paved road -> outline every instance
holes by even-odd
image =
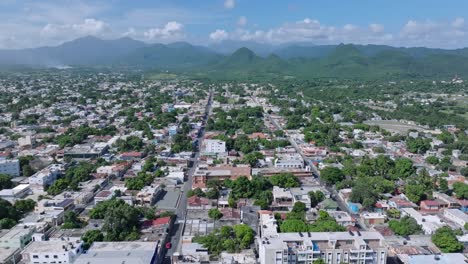
[[[205,128],[202,129],[197,138],[197,145],[196,150],[192,159],[191,160],[193,165],[189,169],[187,173],[187,180],[184,184],[181,195],[180,201],[176,211],[176,218],[172,236],[171,240],[172,248],[167,251],[166,256],[172,256],[176,252],[180,252],[181,246],[181,239],[186,219],[187,211],[187,193],[191,188],[193,180],[193,175],[199,163],[200,151],[202,140],[205,133]],[[207,119],[211,112],[213,93],[213,91],[210,91],[208,103],[205,110],[204,124],[206,125]]]

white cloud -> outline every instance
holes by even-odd
[[[457,18],[452,22],[452,26],[456,28],[460,28],[464,26],[465,25],[465,21],[464,18]]]
[[[91,18],[87,18],[82,23],[72,24],[63,24],[59,25],[55,24],[48,24],[41,29],[40,33],[41,37],[48,39],[59,39],[63,40],[71,38],[75,38],[84,36],[88,35],[101,36],[110,31],[110,27],[103,21]]]
[[[235,0],[225,0],[224,3],[224,7],[227,9],[232,9],[234,8],[236,4]]]
[[[377,34],[385,32],[384,31],[384,26],[380,24],[378,24],[372,23],[374,24],[370,24],[369,27],[370,31]]]
[[[209,35],[210,39],[217,42],[227,39],[228,39],[229,36],[227,32],[224,30],[217,29]]]
[[[348,32],[352,32],[358,30],[358,27],[352,24],[346,24],[343,28],[344,30]]]
[[[239,17],[237,24],[237,25],[243,27],[241,26],[245,26],[248,22],[247,18],[244,16],[240,16],[242,17]]]
[[[146,39],[153,40],[159,39],[168,40],[178,39],[184,37],[184,27],[182,24],[175,21],[172,21],[167,23],[164,27],[160,28],[152,28],[144,32],[143,34]]]
[[[137,33],[135,29],[136,28],[130,27],[127,31],[122,34],[123,37],[136,37],[137,35]]]

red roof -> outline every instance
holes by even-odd
[[[127,156],[136,157],[140,157],[142,156],[142,152],[125,152],[120,154],[122,155],[120,156]]]
[[[196,196],[191,196],[193,197],[189,197],[187,201],[189,205],[194,206],[208,205],[210,202],[210,200],[209,199]]]
[[[468,200],[458,200],[458,203],[462,206],[468,206]]]
[[[170,223],[171,219],[171,217],[169,216],[166,217],[158,218],[152,221],[152,225],[165,225]]]
[[[428,206],[438,206],[440,205],[438,201],[432,200],[425,200],[420,202],[422,203],[420,204],[424,204],[423,203]]]
[[[156,218],[158,219],[144,221],[143,226],[146,227],[157,226],[166,225],[170,224],[171,218],[169,215],[168,217]]]

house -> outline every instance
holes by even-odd
[[[385,223],[386,217],[384,214],[378,213],[370,213],[366,212],[368,213],[362,213],[360,216],[366,225],[371,226],[376,225],[380,225]]]
[[[425,200],[420,202],[420,209],[421,211],[430,212],[438,212],[441,206],[440,202],[435,200]]]
[[[352,217],[349,213],[342,211],[332,211],[327,213],[335,219],[337,223],[344,227],[351,226],[355,226],[356,219]]]
[[[101,191],[95,195],[94,200],[96,206],[99,202],[101,202],[106,201],[112,199],[113,195],[114,197],[114,192],[109,190],[103,190]]]
[[[443,216],[449,220],[457,224],[459,227],[464,228],[465,224],[468,223],[468,215],[463,212],[463,211],[456,209],[446,209],[448,208],[444,209]]]
[[[434,198],[438,200],[441,204],[443,208],[460,208],[461,205],[459,204],[458,200],[444,193],[434,192],[433,195]]]
[[[211,209],[212,207],[211,202],[212,201],[207,198],[195,196],[194,196],[187,198],[187,209],[197,209],[204,210]]]
[[[393,197],[388,201],[388,205],[392,208],[400,209],[405,208],[417,208],[418,206],[412,202],[407,199],[400,197],[396,196],[398,197]]]
[[[139,152],[133,151],[135,152],[127,152],[121,153],[119,157],[120,159],[121,160],[130,161],[142,159],[144,157],[144,153],[143,152]]]
[[[467,211],[468,213],[468,200],[458,200],[458,204],[459,203],[461,207],[460,206],[460,210],[466,213]]]
[[[289,189],[283,188],[281,188],[277,186],[273,186],[273,192],[272,190],[273,196],[273,201],[271,205],[272,210],[279,211],[287,211],[291,210],[294,204],[294,201],[293,196]]]
[[[338,209],[338,203],[332,199],[328,198],[327,198],[319,204],[319,208],[322,210],[324,210],[330,213],[330,212],[335,211]]]

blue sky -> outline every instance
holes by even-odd
[[[0,48],[20,48],[59,44],[82,36],[91,35],[108,39],[126,36],[152,43],[161,42],[187,41],[198,44],[208,44],[229,40],[252,41],[275,44],[282,44],[288,42],[310,42],[316,44],[357,43],[360,44],[385,44],[397,46],[422,46],[448,48],[456,48],[468,46],[468,27],[464,17],[468,15],[468,1],[460,0],[272,0],[175,0],[168,1],[154,0],[31,0],[0,0]]]

